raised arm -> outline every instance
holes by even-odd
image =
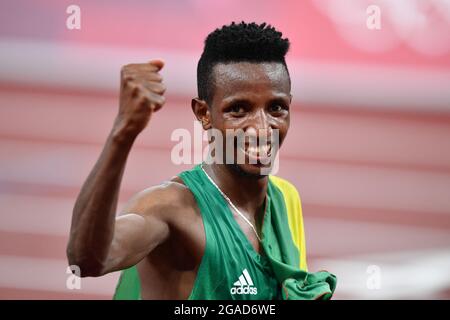
[[[141,207],[146,195],[140,195],[130,202],[129,210],[135,209],[136,213],[126,214],[116,219],[117,204],[120,186],[128,155],[137,136],[146,127],[153,112],[159,110],[165,102],[164,93],[165,89],[159,72],[165,63],[157,59],[144,64],[130,64],[123,67],[121,71],[121,78],[119,112],[99,158],[82,187],[75,204],[73,211],[70,237],[67,248],[67,253],[69,264],[78,266],[81,270],[81,276],[96,276],[125,267],[139,261],[147,251],[161,243],[168,234],[168,226],[156,215],[147,215]],[[135,245],[137,240],[140,245]]]

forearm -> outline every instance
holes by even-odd
[[[127,159],[135,137],[128,135],[116,124],[108,137],[100,156],[81,189],[73,210],[72,222],[69,243],[67,249],[69,264],[77,264],[81,269],[81,273],[87,275],[94,275],[100,272],[107,257],[114,233],[115,217],[120,186]]]

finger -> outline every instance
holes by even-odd
[[[142,91],[142,87],[140,85],[136,84],[131,84],[129,85],[129,89],[131,92],[131,97],[135,98],[136,97],[140,94],[138,93]]]
[[[157,111],[160,109],[161,109],[165,102],[165,98],[164,96],[153,93],[150,93],[150,94],[152,97],[152,109],[153,111]]]
[[[165,62],[161,59],[154,59],[150,61],[149,60],[149,64],[156,67],[158,72],[160,70],[164,67]]]
[[[139,74],[143,73],[154,72],[158,72],[161,68],[162,66],[157,64],[143,63],[131,63],[133,64],[128,64],[122,68],[122,75],[126,76],[127,75]]]
[[[150,73],[146,73],[145,75],[145,79],[148,81],[157,82],[161,82],[163,81],[163,77],[158,73],[152,72]]]
[[[153,110],[158,110],[164,105],[165,101],[165,97],[152,92],[147,92],[145,93],[141,93],[138,104],[141,106],[149,107]]]
[[[157,94],[162,95],[165,93],[166,89],[165,85],[163,83],[155,82],[145,82],[144,85],[146,89]]]
[[[156,112],[158,111],[163,107],[164,103],[160,104],[155,104],[153,107],[153,111]]]
[[[163,81],[163,77],[158,73],[156,71],[140,70],[135,73],[135,78],[144,82],[161,82]]]
[[[147,95],[145,95],[141,94],[138,101],[137,106],[143,108],[147,108],[151,107],[151,102],[152,104],[150,97]]]
[[[124,75],[121,82],[124,87],[128,85],[132,85],[137,84],[135,85],[144,84],[156,84],[158,88],[159,86],[157,85],[163,86],[165,89],[165,85],[162,83],[163,79],[158,73],[148,72],[142,74],[133,73],[135,74]]]

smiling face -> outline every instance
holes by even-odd
[[[290,79],[286,68],[282,63],[274,62],[239,62],[235,63],[219,63],[214,66],[213,71],[212,89],[213,94],[209,107],[205,102],[195,99],[193,101],[193,108],[199,120],[201,120],[205,129],[215,128],[221,132],[224,140],[222,145],[226,146],[226,135],[241,130],[250,138],[245,144],[234,143],[234,160],[238,159],[239,155],[245,158],[245,163],[238,163],[234,165],[238,167],[240,171],[248,175],[261,176],[261,168],[268,166],[264,154],[268,154],[273,159],[275,154],[269,154],[277,149],[272,147],[276,142],[271,139],[273,130],[278,130],[279,136],[278,146],[281,146],[289,127],[290,114],[289,109],[291,101],[290,86]],[[251,142],[257,140],[257,145]]]

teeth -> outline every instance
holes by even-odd
[[[249,146],[247,149],[247,151],[251,154],[262,154],[267,155],[271,148],[269,145],[263,145],[258,147],[254,146]]]
[[[263,151],[266,155],[267,154],[269,146],[268,148],[268,145],[263,145],[262,148],[262,153]]]
[[[251,153],[257,153],[258,152],[258,148],[256,147],[250,146],[252,147],[248,147],[248,151]]]

